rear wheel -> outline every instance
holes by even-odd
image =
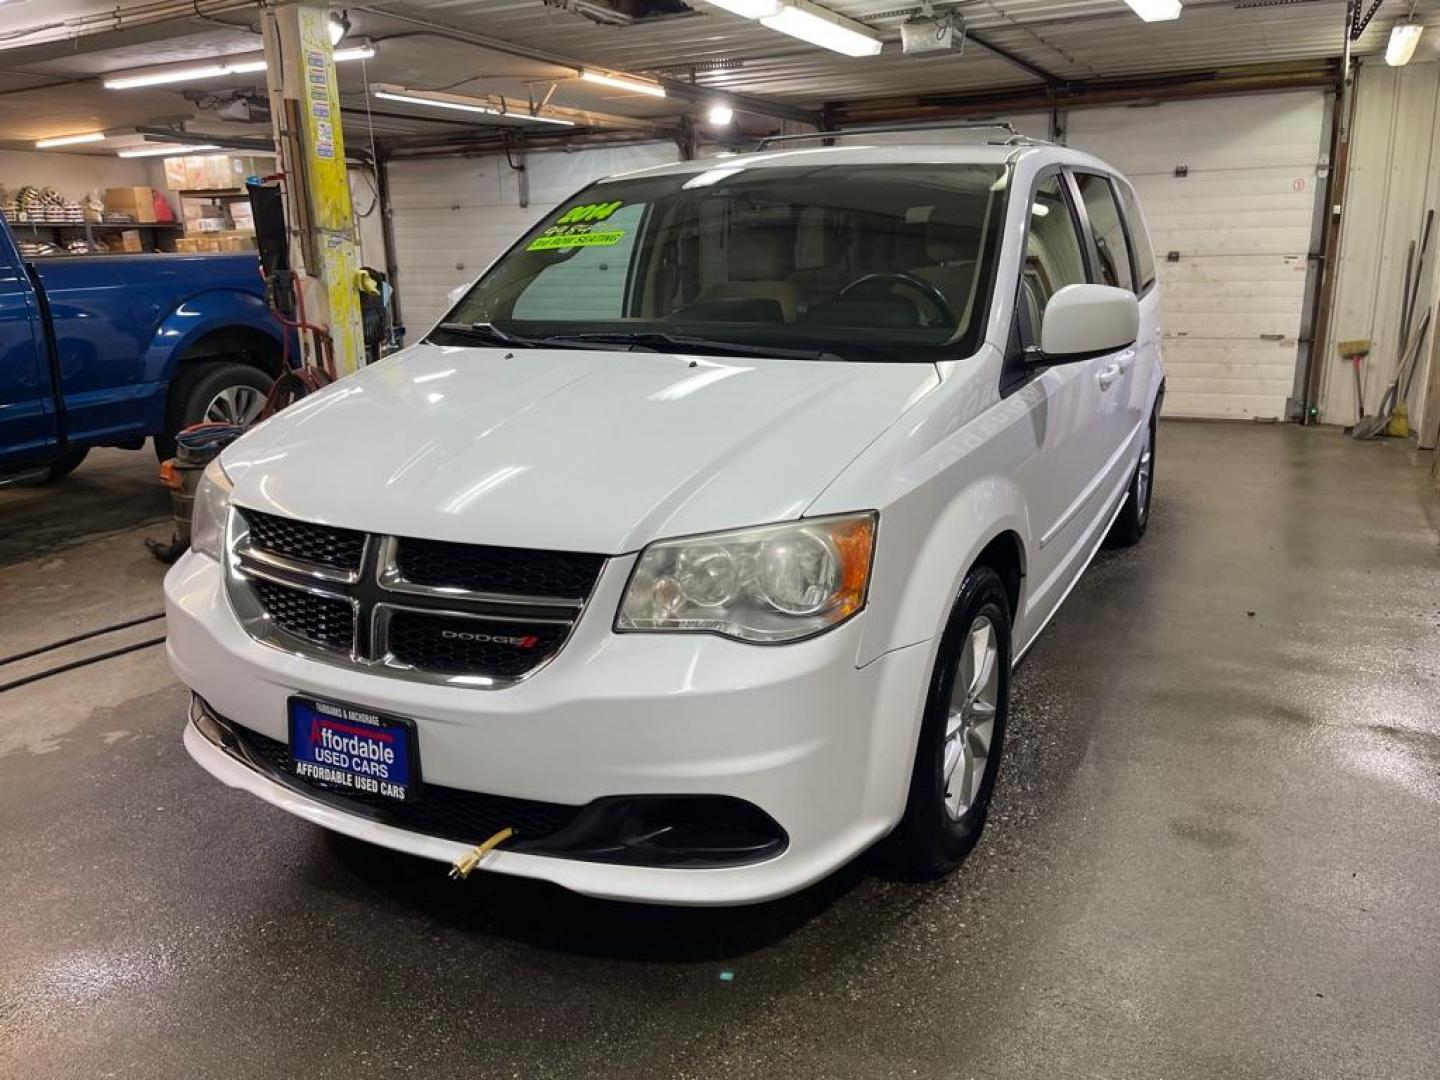
[[[954,869],[973,846],[983,829],[999,766],[1008,711],[1011,657],[1011,626],[1008,600],[1001,578],[992,568],[981,566],[969,572],[955,602],[938,650],[915,760],[905,814],[892,839],[903,870],[916,877],[936,878]]]
[[[225,423],[247,427],[258,418],[273,381],[269,375],[257,368],[240,362],[223,361],[182,367],[172,383],[167,411],[166,432],[154,438],[157,456],[163,461],[175,454],[175,433],[191,425],[204,422]]]
[[[1153,488],[1157,422],[1153,414],[1146,428],[1141,455],[1134,472],[1125,503],[1111,528],[1107,541],[1111,546],[1124,547],[1135,545],[1144,535],[1148,524]]]

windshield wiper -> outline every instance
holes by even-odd
[[[512,334],[502,330],[488,322],[465,323],[461,322],[441,322],[437,330],[476,342],[522,348],[545,347],[545,343],[537,339]]]
[[[807,350],[723,341],[685,335],[676,335],[655,331],[608,331],[604,332],[585,332],[542,339],[545,343],[584,342],[611,343],[649,350],[707,353],[724,355],[831,361],[844,359],[836,353],[820,350]]]
[[[488,322],[463,323],[457,322],[443,322],[436,328],[438,332],[443,332],[464,338],[468,341],[514,348],[563,348],[597,350],[607,350],[607,344],[599,341],[591,342],[582,339],[583,335],[572,337],[534,337],[516,334],[503,330]]]

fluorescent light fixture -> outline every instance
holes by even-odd
[[[802,0],[789,0],[778,13],[760,18],[760,22],[769,28],[814,45],[854,57],[877,55],[883,47],[879,34],[864,25]]]
[[[778,13],[783,5],[780,0],[705,0],[711,5],[748,19],[758,20]]]
[[[1149,22],[1170,21],[1180,18],[1182,9],[1181,0],[1124,0],[1127,4],[1142,21]]]
[[[351,27],[351,23],[346,12],[337,13],[331,12],[329,16],[328,29],[329,36],[332,47],[337,46],[349,31]]]
[[[120,76],[108,77],[103,80],[103,87],[113,90],[138,88],[181,82],[195,81],[237,74],[261,72],[266,69],[264,59],[237,62],[200,65],[189,65]]]
[[[1409,62],[1413,56],[1424,26],[1417,23],[1400,23],[1392,27],[1385,54],[1385,62],[1390,66],[1403,66]]]
[[[446,99],[422,97],[413,94],[376,89],[371,92],[375,98],[403,103],[449,109],[459,111],[492,115],[498,115],[499,111],[487,106]]]
[[[718,126],[727,126],[733,121],[734,109],[729,105],[718,101],[710,106],[707,113],[707,119],[710,124]]]
[[[127,149],[118,151],[117,156],[123,158],[135,158],[197,154],[222,150],[221,146],[210,144],[189,145],[177,144],[163,144],[157,145]]]
[[[575,126],[575,121],[554,117],[533,115],[526,112],[500,109],[477,99],[469,99],[447,94],[377,88],[371,92],[378,99],[485,115],[498,116],[524,121],[545,123],[563,126]]]
[[[341,49],[333,50],[333,60],[338,63],[359,60],[367,60],[375,57],[376,51],[372,45],[358,45]]]
[[[667,97],[663,87],[656,83],[625,76],[612,75],[590,69],[581,69],[581,80],[640,94],[661,98]]]
[[[36,149],[42,149],[103,141],[108,137],[102,132],[91,132],[88,133],[54,137],[37,140],[34,145]]]
[[[147,69],[130,73],[105,77],[102,84],[106,89],[117,90],[195,81],[235,75],[266,72],[266,63],[262,54],[251,53],[215,63],[171,65],[166,67]],[[365,44],[337,50],[332,54],[336,63],[374,58],[375,54],[373,46]]]
[[[555,117],[535,115],[526,112],[512,111],[501,111],[501,115],[514,119],[530,122],[538,122],[563,126],[576,126],[576,121]]]

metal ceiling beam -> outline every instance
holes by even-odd
[[[1059,76],[1011,51],[990,42],[982,37],[966,32],[966,40],[978,46],[1044,81],[1047,85],[1056,87],[1065,85],[1065,80]]]
[[[572,70],[578,74],[582,69],[612,70],[604,65],[554,53],[427,19],[398,13],[374,6],[360,6],[352,9],[404,24],[421,28],[436,36],[476,46],[490,51]],[[722,92],[667,77],[655,80],[664,88],[668,96],[695,103],[707,102],[717,96],[723,96],[739,111],[816,125],[822,120],[820,111],[775,101],[765,97],[727,90]]]
[[[970,94],[936,94],[852,102],[834,110],[833,123],[841,129],[859,124],[943,118],[976,118],[1028,111],[1218,96],[1303,88],[1334,88],[1339,62],[1320,59],[1312,63],[1214,70],[1175,75],[1072,83],[1058,89],[1021,86]]]

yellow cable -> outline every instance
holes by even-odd
[[[459,858],[454,861],[449,875],[452,879],[465,880],[488,853],[516,834],[514,827],[506,827],[493,835]]]

